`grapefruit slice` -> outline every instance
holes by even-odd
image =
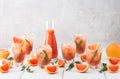
[[[57,65],[60,67],[64,67],[65,65],[65,61],[61,59],[58,59]]]
[[[100,44],[98,43],[90,45],[88,47],[89,50],[94,50],[92,51],[97,50],[98,50],[100,46]]]
[[[108,60],[110,63],[111,64],[115,65],[119,63],[120,62],[120,58],[115,58],[109,57]]]
[[[16,43],[22,43],[24,41],[22,39],[15,36],[13,36],[13,42]]]
[[[87,54],[84,54],[80,56],[81,61],[84,62],[87,60],[86,55]]]
[[[55,65],[48,65],[44,67],[44,70],[49,74],[55,74],[57,71],[57,66]]]
[[[77,71],[82,73],[86,72],[89,68],[90,67],[86,64],[75,64],[76,69]]]
[[[11,69],[13,65],[13,61],[11,59],[10,61],[6,59],[2,59],[2,64],[8,63],[8,64]]]
[[[9,71],[9,65],[7,61],[6,60],[2,60],[0,68],[0,72],[3,73],[5,73]]]
[[[109,72],[114,73],[119,71],[119,65],[110,65],[107,67]]]
[[[31,66],[36,66],[38,63],[38,59],[36,58],[32,59],[30,59],[28,60],[28,64]]]

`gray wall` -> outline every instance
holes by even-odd
[[[87,43],[90,44],[99,41],[104,47],[110,42],[115,42],[120,43],[120,31],[119,33],[120,27],[120,4],[119,6],[120,0],[0,0],[0,47],[9,47],[11,46],[12,36],[15,35],[22,36],[20,35],[32,33],[34,38],[35,46],[36,47],[44,42],[45,34],[45,21],[53,19],[55,20],[55,23],[56,35],[59,47],[61,42],[71,41],[73,40],[73,36],[77,33],[81,33],[85,35],[87,39]]]

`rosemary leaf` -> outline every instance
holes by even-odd
[[[10,57],[6,60],[10,60],[10,61],[14,60],[13,57]]]
[[[52,65],[54,65],[54,62],[51,62]]]
[[[81,62],[79,61],[75,61],[76,64],[81,64]]]
[[[58,61],[58,58],[55,62],[55,65]]]
[[[30,66],[27,66],[23,65],[21,69],[21,71],[22,71],[26,70],[27,72],[32,73],[35,71],[33,70],[32,69],[31,71]]]
[[[26,67],[24,64],[21,69],[21,71],[24,71]]]
[[[69,71],[74,67],[74,63],[71,63],[66,70],[66,71],[70,70]]]
[[[103,73],[101,72],[107,71],[107,64],[106,63],[102,63],[102,69],[99,70],[100,73]]]
[[[44,60],[45,62],[49,62],[47,61],[49,60],[47,52],[44,50],[43,51],[45,55]]]
[[[31,44],[30,41],[29,42],[26,38],[25,41],[29,44]]]
[[[33,70],[31,70],[29,66],[26,68],[27,72],[32,73],[35,71]]]

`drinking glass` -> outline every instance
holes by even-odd
[[[62,51],[62,55],[64,59],[66,62],[67,63],[73,62],[75,55],[76,49],[74,44],[72,43],[63,43],[61,46]]]
[[[24,46],[24,42],[20,43],[13,43],[12,46],[13,57],[15,61],[15,64],[18,68],[18,66],[22,65],[25,58],[25,50],[23,44]]]
[[[27,35],[23,35],[24,44],[25,50],[25,54],[28,55],[30,54],[33,48],[33,42],[32,35],[25,34]]]
[[[87,46],[86,51],[86,55],[87,61],[91,68],[98,68],[101,60],[102,50],[101,51],[100,45],[94,46],[96,45],[90,45],[92,46]]]
[[[39,66],[42,68],[44,68],[44,66],[50,63],[52,56],[52,48],[48,45],[41,45],[43,46],[39,46],[37,49],[37,55]]]
[[[85,51],[86,45],[86,41],[85,37],[81,34],[76,34],[74,38],[74,40],[76,47],[76,59],[79,60],[80,60],[80,54],[83,54]]]

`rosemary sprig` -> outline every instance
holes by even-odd
[[[45,55],[44,60],[46,62],[48,62],[48,55],[46,51],[44,49],[43,51]]]
[[[29,42],[26,38],[25,41],[29,44],[31,44],[30,41]]]
[[[57,58],[56,60],[51,62],[52,66],[53,65],[57,64],[58,60]]]
[[[99,70],[100,73],[103,73],[101,72],[107,71],[107,64],[106,63],[102,63],[102,69]]]
[[[82,49],[81,45],[83,41],[81,39],[78,44],[75,40],[76,47],[79,49],[83,50],[83,47]]]
[[[50,63],[53,65],[56,63],[52,62]]]
[[[6,60],[10,60],[10,61],[14,60],[13,57],[10,57]]]
[[[22,54],[22,49],[17,58],[18,61],[20,61]]]
[[[26,67],[24,64],[21,69],[21,71],[24,71]]]
[[[74,63],[71,63],[66,70],[66,71],[70,70],[69,71],[74,67]]]
[[[75,61],[76,64],[81,64],[81,62],[79,61]]]
[[[55,62],[56,65],[58,61],[58,58]]]
[[[31,66],[27,66],[26,70],[28,71],[26,72],[33,73],[34,71],[35,70],[31,70],[30,67]]]
[[[30,73],[33,73],[34,71],[35,70],[31,70],[30,67],[30,66],[23,65],[21,69],[21,71],[25,71],[25,70]]]

